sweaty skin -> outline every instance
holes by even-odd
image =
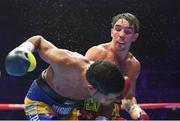
[[[86,52],[86,57],[87,57],[92,60],[108,60],[114,63],[115,64],[117,64],[121,70],[124,76],[130,77],[129,78],[131,82],[131,86],[129,90],[126,95],[126,97],[130,97],[134,96],[136,80],[139,74],[140,70],[140,64],[138,60],[129,52],[127,54],[125,58],[123,59],[119,57],[116,57],[115,53],[112,51],[110,45],[112,43],[107,43],[103,44],[100,45],[96,46],[95,46],[92,48],[91,49],[87,54]],[[89,53],[91,50],[92,56],[90,57]]]
[[[87,87],[88,83],[85,76],[85,73],[87,69],[90,64],[89,60],[83,56],[75,52],[67,51],[69,50],[61,49],[57,48],[49,42],[40,36],[34,36],[27,40],[35,45],[36,49],[43,60],[49,64],[51,65],[46,69],[45,76],[45,78],[50,87],[54,89],[54,91],[58,93],[59,95],[72,99],[77,100],[81,100],[85,98],[90,95],[88,94]]]
[[[123,76],[127,76],[129,78],[130,82],[130,88],[126,94],[125,93],[125,98],[121,100],[130,100],[130,102],[135,103],[136,103],[135,95],[136,81],[138,76],[140,72],[140,63],[129,51],[129,49],[133,41],[134,42],[136,40],[139,34],[138,33],[134,33],[134,27],[129,24],[128,21],[122,18],[123,19],[120,19],[115,23],[114,28],[111,29],[111,35],[112,39],[111,42],[100,44],[101,45],[91,47],[86,53],[85,56],[89,59],[93,61],[98,60],[108,60],[114,63],[115,64],[117,64],[122,72]],[[110,106],[106,108],[105,107],[101,108],[99,108],[103,110],[98,111],[100,112],[100,113],[108,115],[111,115],[112,111],[113,110],[113,105]],[[132,104],[123,104],[121,105],[127,107],[131,105]],[[114,107],[118,107],[116,106],[114,106]],[[122,101],[125,102],[127,101]]]
[[[33,43],[31,44],[35,45],[35,49],[39,54],[42,59],[49,64],[49,66],[46,70],[44,75],[45,79],[50,87],[61,96],[69,98],[75,100],[81,100],[86,99],[91,97],[97,101],[106,105],[108,105],[113,102],[117,100],[116,98],[119,94],[113,94],[103,95],[103,94],[99,92],[90,84],[86,78],[86,73],[89,67],[93,62],[88,59],[84,56],[76,52],[74,52],[64,49],[60,49],[56,47],[51,43],[40,36],[35,36],[30,38],[26,41]],[[99,93],[94,93],[97,92]]]

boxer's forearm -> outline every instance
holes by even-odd
[[[41,36],[39,35],[37,35],[32,37],[28,39],[27,39],[25,43],[28,42],[32,43],[35,47],[35,50],[43,50],[43,51],[48,49],[51,48],[56,48],[53,44],[48,41]]]

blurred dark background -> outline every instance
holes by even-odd
[[[55,45],[61,48],[64,48],[84,54],[91,46],[110,41],[110,28],[111,18],[118,13],[127,12],[135,14],[140,19],[140,36],[136,42],[132,46],[131,51],[142,64],[142,70],[137,82],[136,96],[139,103],[149,103],[172,102],[180,102],[180,53],[180,13],[179,0],[113,0],[32,0],[0,0],[0,56],[1,54],[0,63],[1,75],[0,80],[1,84],[0,87],[0,103],[23,103],[23,100],[31,83],[48,65],[40,59],[40,57],[36,54],[38,65],[35,71],[22,77],[14,77],[7,74],[4,67],[4,61],[7,54],[14,48],[33,35],[41,35]],[[172,108],[174,109],[146,109],[152,119],[176,120],[180,118],[180,109]],[[8,111],[0,110],[0,119],[25,119],[24,111],[16,111],[10,110]],[[125,118],[127,114],[124,111]]]

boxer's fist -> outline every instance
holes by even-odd
[[[11,51],[7,56],[5,60],[5,66],[7,73],[13,76],[23,76],[28,72],[30,72],[34,70],[36,66],[36,60],[34,56],[31,51],[30,51],[26,48],[19,46],[21,47],[18,47]]]

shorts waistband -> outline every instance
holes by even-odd
[[[64,103],[69,101],[70,102],[78,103],[79,101],[67,98],[68,97],[64,97],[58,94],[51,88],[43,77],[43,73],[38,77],[40,78],[36,79],[36,81],[39,87],[50,97],[54,100],[60,103]]]

